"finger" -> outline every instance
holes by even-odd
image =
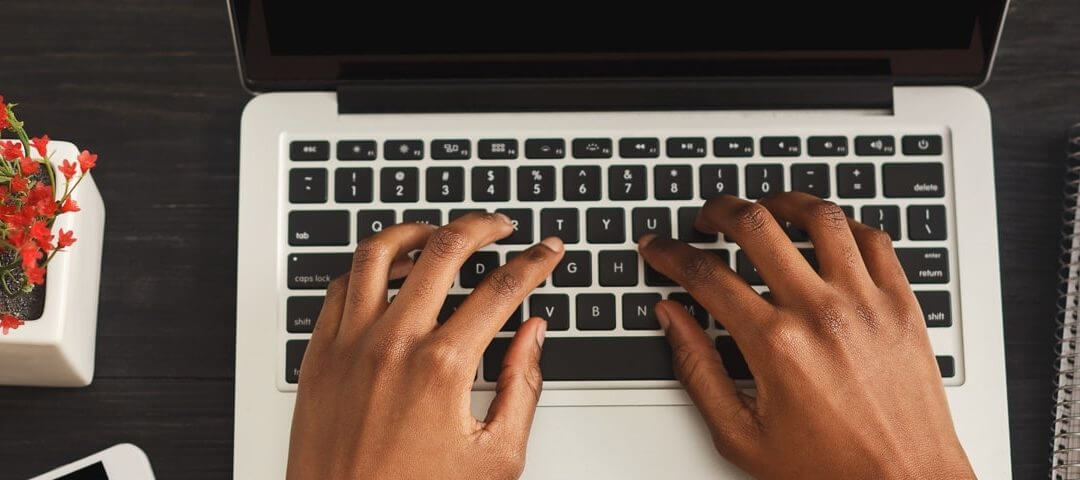
[[[488,275],[473,291],[444,325],[440,326],[433,336],[434,341],[447,341],[460,346],[470,362],[478,363],[488,345],[510,316],[522,303],[529,293],[549,276],[563,256],[564,248],[562,241],[557,237],[549,237],[515,257]]]
[[[763,312],[771,312],[776,308],[770,304],[729,267],[727,262],[713,253],[701,250],[674,239],[646,235],[640,239],[638,248],[645,261],[654,268],[680,285],[734,335],[747,335],[750,330],[757,327]]]
[[[405,320],[392,327],[416,331],[429,331],[435,327],[437,315],[458,272],[467,259],[478,249],[508,235],[514,230],[509,217],[499,213],[471,212],[436,230],[427,241],[422,253],[398,293],[398,298],[409,301],[394,301],[387,310],[389,318]]]
[[[807,233],[814,247],[814,251],[819,265],[819,275],[827,281],[839,281],[851,286],[868,285],[871,280],[848,223],[847,215],[836,204],[802,192],[786,192],[764,198],[759,201],[777,218],[788,222]]]
[[[886,232],[849,219],[848,222],[854,238],[871,279],[882,290],[895,294],[905,293],[910,295],[911,289],[904,271],[895,252],[890,235]]]
[[[685,388],[689,396],[703,416],[710,429],[715,443],[721,454],[742,456],[752,444],[757,430],[756,413],[745,403],[733,381],[729,376],[718,353],[708,336],[691,316],[676,302],[668,300],[659,302],[656,307],[657,317],[672,348],[672,360],[676,375]]]
[[[524,449],[528,438],[537,404],[542,388],[542,375],[539,364],[547,323],[542,318],[532,317],[519,328],[509,346],[503,360],[502,369],[496,385],[496,395],[491,404],[485,422],[485,428],[506,441],[510,441],[517,447]]]
[[[328,342],[336,337],[342,317],[349,278],[349,274],[347,273],[336,278],[329,283],[320,312],[317,318],[311,339],[311,344]]]
[[[360,241],[354,251],[341,328],[359,333],[387,308],[387,292],[392,266],[407,258],[408,253],[421,247],[432,235],[435,227],[418,223],[405,223],[391,226],[376,234]]]
[[[695,226],[699,231],[707,233],[723,233],[726,238],[733,240],[740,246],[775,296],[782,302],[787,299],[805,298],[826,285],[794,246],[784,231],[764,206],[729,195],[722,195],[708,200],[697,218]]]

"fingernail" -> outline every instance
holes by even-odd
[[[512,225],[512,222],[510,218],[506,215],[502,213],[497,213],[494,215],[498,218],[504,223],[508,225]]]
[[[657,320],[660,325],[662,329],[667,330],[670,324],[670,319],[668,315],[667,310],[661,304],[657,304],[655,308]]]
[[[639,247],[644,248],[652,241],[656,238],[656,234],[646,234],[640,237],[638,241]]]
[[[540,326],[536,329],[536,340],[538,347],[542,347],[545,340],[546,333],[547,329],[547,322],[541,319],[540,322],[541,322]]]
[[[561,252],[564,248],[564,244],[560,237],[555,236],[551,236],[543,239],[540,244],[542,244],[551,250],[556,253]]]

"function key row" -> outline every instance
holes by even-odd
[[[578,159],[596,159],[613,158],[617,147],[611,138],[576,138],[571,141],[570,154]],[[669,137],[662,143],[668,158],[702,158],[707,156],[709,141],[704,137]],[[803,140],[797,136],[766,136],[759,139],[758,146],[761,155],[767,157],[796,157],[803,154]],[[619,158],[658,158],[661,152],[661,141],[658,137],[620,138],[617,144]],[[435,160],[469,160],[473,155],[472,141],[467,139],[437,139],[430,142],[430,157]],[[477,142],[475,153],[479,159],[502,160],[516,159],[520,156],[518,139],[482,139]],[[527,139],[524,143],[524,156],[530,159],[561,159],[566,157],[568,152],[565,139],[560,138]],[[896,154],[896,138],[890,135],[854,136],[854,153],[859,156],[891,156]],[[850,150],[847,136],[811,136],[806,138],[806,150],[809,156],[848,156]],[[378,143],[373,140],[343,140],[336,143],[336,159],[350,161],[369,161],[378,158]],[[754,155],[755,145],[753,137],[713,137],[712,142],[713,157],[750,157]],[[901,137],[901,148],[904,156],[941,155],[943,148],[941,135],[909,135]],[[425,143],[421,140],[387,140],[383,142],[385,160],[422,160],[425,156]],[[330,141],[290,141],[289,156],[293,161],[322,161],[330,159]]]

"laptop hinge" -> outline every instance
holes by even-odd
[[[452,81],[387,81],[345,84],[338,87],[338,109],[340,114],[385,113],[430,113],[564,111],[744,110],[815,109],[893,109],[892,78],[884,75],[869,77],[818,76],[805,78],[768,77],[649,79]]]

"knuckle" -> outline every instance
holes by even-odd
[[[452,258],[460,256],[464,254],[468,251],[469,244],[468,235],[458,227],[452,226],[444,226],[435,231],[424,250],[425,254],[429,254],[437,258]]]
[[[423,368],[431,369],[439,374],[455,374],[466,368],[464,362],[464,356],[450,342],[442,341],[438,341],[432,343],[425,347],[419,358],[424,363]]]
[[[500,298],[515,294],[521,289],[523,282],[517,274],[504,267],[500,267],[493,272],[484,280],[493,295]]]
[[[328,284],[327,288],[326,297],[342,296],[346,292],[349,279],[349,274],[343,274],[336,277]]]
[[[862,237],[872,248],[887,249],[892,249],[893,247],[892,239],[889,233],[883,230],[869,227],[863,234]]]
[[[379,239],[377,234],[376,236],[367,238],[359,242],[353,254],[352,271],[356,272],[363,271],[368,263],[389,257],[392,253],[391,247]]]
[[[766,208],[759,203],[745,203],[735,209],[733,213],[734,229],[743,234],[759,232],[767,226],[772,216]]]
[[[393,335],[385,335],[371,342],[366,350],[367,356],[375,367],[382,368],[398,365],[407,356],[407,346]]]
[[[790,354],[803,349],[807,344],[806,339],[807,335],[800,324],[791,322],[779,321],[774,321],[762,327],[764,336],[763,341],[769,350],[776,354]]]
[[[826,295],[826,298],[821,299],[817,304],[806,313],[806,318],[812,328],[821,332],[836,336],[847,330],[849,322],[847,318],[842,311],[835,306],[839,304],[839,300]]]
[[[717,259],[711,257],[711,254],[702,252],[695,255],[688,261],[682,264],[682,272],[688,283],[695,286],[706,286],[720,280],[722,273],[721,267]]]
[[[812,221],[822,226],[831,230],[840,230],[848,228],[847,217],[843,210],[836,204],[830,201],[826,201],[822,200],[814,203],[809,208],[807,212]]]

